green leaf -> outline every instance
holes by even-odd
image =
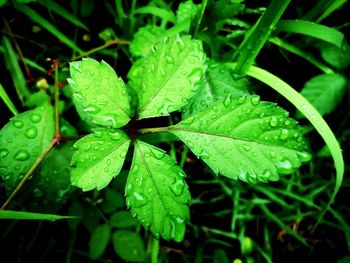
[[[189,209],[187,205],[190,201],[190,195],[187,185],[184,180],[185,175],[181,168],[177,166],[174,160],[160,149],[141,141],[135,141],[135,150],[131,169],[128,178],[125,191],[127,206],[131,208],[132,214],[137,216],[144,226],[152,231],[156,237],[162,236],[165,240],[173,239],[178,242],[182,241],[185,231],[185,223],[189,218]]]
[[[185,21],[187,21],[191,22],[196,16],[200,10],[200,6],[195,4],[194,4],[192,0],[189,1],[181,2],[176,13],[176,21],[177,23],[181,23]]]
[[[99,225],[92,233],[89,243],[89,247],[90,255],[91,259],[96,259],[103,255],[104,252],[108,244],[110,237],[111,233],[111,229],[109,225],[107,224],[102,224],[104,225]]]
[[[125,206],[125,201],[123,195],[119,192],[113,189],[107,189],[105,193],[105,197],[101,206],[102,211],[105,213],[110,213],[116,211],[117,209],[122,207]]]
[[[50,96],[47,93],[40,91],[30,95],[30,96],[24,103],[25,106],[30,107],[36,107],[41,105],[49,101],[50,100]]]
[[[93,134],[84,137],[74,144],[74,146],[77,150],[73,156],[71,164],[72,165],[71,180],[72,184],[83,189],[83,191],[88,191],[96,188],[99,190],[107,186],[114,177],[118,175],[123,165],[128,149],[131,140],[121,131],[111,131],[104,129],[96,129]]]
[[[343,75],[337,74],[323,74],[312,78],[307,82],[304,87],[301,91],[301,95],[303,95],[315,108],[322,115],[332,112],[338,104],[341,101],[346,90],[346,84],[347,82]],[[305,116],[299,113],[299,117],[303,117]]]
[[[110,224],[115,227],[121,228],[125,228],[132,227],[139,225],[139,221],[136,218],[132,217],[131,213],[128,211],[121,211],[114,213],[110,219]]]
[[[34,163],[42,152],[46,149],[53,139],[54,133],[54,118],[52,106],[48,103],[29,111],[20,114],[11,119],[11,121],[4,126],[0,132],[0,174],[6,184],[7,189],[9,192],[14,189],[19,182]]]
[[[201,79],[203,72],[203,68],[205,57],[202,47],[201,42],[196,40],[191,40],[190,36],[180,37],[177,35],[170,38],[167,37],[155,46],[144,60],[142,67],[136,71],[137,75],[131,85],[137,91],[139,98],[138,117],[143,118],[162,115],[166,115],[171,112],[178,110],[182,107],[187,104],[188,100],[196,91],[196,85]]]
[[[160,17],[163,20],[175,23],[175,16],[172,12],[171,10],[168,10],[149,5],[149,6],[142,7],[135,10],[134,13],[135,14],[150,14],[154,16]]]
[[[70,172],[69,165],[73,153],[72,146],[73,143],[67,141],[67,143],[59,145],[51,150],[35,172],[32,178],[24,187],[19,198],[21,200],[21,204],[29,210],[34,211],[32,210],[43,212],[54,212],[60,208],[72,195],[74,188],[71,184],[70,179]]]
[[[73,216],[65,216],[50,214],[35,213],[22,211],[1,210],[0,213],[0,219],[7,219],[26,220],[50,220],[69,219],[73,219],[77,217]]]
[[[129,47],[131,52],[133,56],[137,56],[146,57],[147,55],[150,51],[152,46],[154,45],[161,40],[161,36],[164,34],[164,30],[156,26],[152,25],[147,25],[146,27],[140,28],[134,36],[134,37]]]
[[[118,77],[112,67],[103,61],[100,63],[93,59],[86,58],[81,61],[70,63],[70,69],[71,77],[68,81],[73,91],[73,100],[78,112],[82,119],[86,121],[92,128],[95,124],[107,127],[117,128],[125,125],[130,119],[130,111],[129,98],[124,83],[121,78]]]
[[[134,232],[123,230],[119,230],[114,233],[112,237],[114,249],[117,255],[121,257],[123,260],[127,261],[140,262],[144,262],[146,257],[146,252],[145,250],[143,241],[140,235]]]
[[[206,108],[210,105],[217,101],[223,101],[226,97],[230,96],[232,99],[240,97],[244,95],[249,95],[249,88],[251,85],[249,81],[245,78],[235,79],[234,75],[231,69],[224,64],[219,63],[214,61],[210,61],[202,84],[199,88],[196,94],[190,99],[188,104],[184,109],[184,116],[202,110]]]
[[[228,97],[222,102],[218,102],[211,107],[203,111],[195,113],[176,125],[169,128],[169,131],[177,136],[200,158],[215,172],[236,180],[240,179],[251,183],[273,181],[278,180],[280,174],[289,174],[303,162],[310,160],[311,155],[307,152],[308,148],[305,140],[302,136],[302,130],[293,119],[288,118],[288,113],[273,103],[261,102],[259,96],[250,96],[232,100]]]

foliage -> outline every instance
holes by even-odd
[[[69,262],[89,259],[99,261],[110,260],[112,250],[123,261],[144,262],[175,261],[204,262],[211,258],[216,262],[285,262],[293,252],[278,247],[291,248],[297,252],[299,259],[308,254],[308,248],[316,248],[322,229],[329,229],[341,237],[344,245],[336,259],[345,258],[350,252],[350,227],[345,219],[347,212],[335,198],[342,183],[344,187],[338,196],[348,187],[348,178],[343,180],[344,166],[343,156],[337,140],[347,149],[346,139],[348,119],[342,109],[348,86],[346,71],[350,61],[349,46],[342,27],[335,27],[327,21],[345,8],[343,1],[322,0],[323,4],[302,3],[274,0],[257,8],[247,1],[214,0],[173,2],[161,0],[144,3],[136,1],[73,1],[69,4],[51,0],[25,1],[0,1],[0,11],[6,11],[0,50],[7,68],[0,85],[1,108],[0,153],[1,202],[0,219],[24,219],[17,223],[5,222],[2,240],[10,239],[27,219],[45,220],[68,219],[65,230],[70,234],[61,245],[55,241],[46,247],[66,252],[59,260]],[[17,251],[21,259],[35,253],[34,245],[43,225],[39,223],[25,250]],[[332,173],[328,157],[333,157],[336,179],[325,177],[323,172]],[[33,27],[26,33],[20,32],[16,19]],[[51,250],[38,260],[52,260],[56,253]],[[43,50],[34,54],[30,51],[30,44]],[[340,251],[333,237],[334,256]],[[305,67],[304,63],[309,63],[322,73]],[[287,101],[267,90],[268,85]],[[291,64],[285,62],[276,47],[280,49]],[[306,68],[295,69],[294,62]],[[326,121],[338,133],[333,133]],[[283,76],[285,83],[274,74]],[[321,143],[318,133],[327,144]],[[333,122],[332,117],[343,120]],[[292,82],[294,89],[285,82]]]

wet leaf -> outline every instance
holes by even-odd
[[[114,249],[117,255],[121,257],[123,260],[127,261],[140,262],[144,262],[146,257],[146,252],[145,250],[143,241],[140,235],[137,233],[130,231],[123,230],[119,230],[114,233],[112,237]]]
[[[189,218],[189,210],[188,205],[190,201],[190,195],[187,184],[184,180],[185,175],[181,168],[177,166],[174,160],[160,149],[151,145],[140,141],[136,141],[135,146],[135,150],[131,168],[125,190],[127,206],[131,208],[131,213],[137,216],[143,225],[151,230],[156,237],[162,236],[165,240],[173,239],[178,242],[182,241],[185,231],[185,223]]]
[[[8,192],[10,192],[14,189],[37,159],[44,150],[48,147],[52,140],[54,135],[54,122],[53,107],[48,103],[46,103],[32,110],[27,111],[12,118],[10,122],[5,125],[0,132],[0,174],[4,181]]]
[[[112,179],[119,174],[126,156],[130,142],[129,137],[122,132],[123,131],[102,129],[96,129],[93,134],[86,136],[78,141],[74,146],[77,150],[74,154],[72,159],[71,166],[72,166],[71,179],[72,184],[83,189],[83,191],[88,191],[96,188],[99,190],[107,186]]]
[[[170,127],[170,131],[177,136],[200,158],[216,173],[236,180],[238,179],[252,183],[278,180],[280,174],[288,174],[311,158],[306,141],[303,137],[301,129],[294,120],[289,118],[287,112],[270,102],[260,102],[259,96],[250,96],[237,99],[226,99],[222,102],[215,103],[210,107],[203,111],[193,114],[174,126]]]
[[[88,58],[86,58],[81,61],[70,63],[70,71],[71,77],[68,81],[73,91],[73,101],[81,118],[91,127],[98,125],[106,127],[117,128],[125,125],[130,119],[130,112],[129,97],[127,93],[125,85],[122,79],[118,77],[112,67],[103,61],[99,63],[95,60]]]
[[[139,98],[138,113],[138,118],[143,118],[168,114],[179,109],[188,103],[188,99],[196,92],[197,84],[201,81],[203,70],[205,55],[203,51],[201,42],[196,40],[191,40],[190,36],[180,37],[177,35],[170,38],[167,37],[151,49],[151,51],[143,61],[142,65],[138,69],[134,71],[135,76],[130,84],[137,93]]]

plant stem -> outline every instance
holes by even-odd
[[[58,138],[58,142],[61,136],[60,133],[60,120],[58,104],[59,104],[59,89],[58,70],[58,65],[59,65],[58,61],[54,61],[55,73],[55,83],[54,100],[55,118],[55,132],[54,134],[55,138]]]
[[[152,238],[151,243],[152,241],[151,263],[158,263],[158,259],[159,247],[160,240],[156,238],[153,235]]]
[[[169,127],[159,127],[155,128],[146,128],[140,129],[139,128],[138,133],[144,134],[142,133],[150,133],[161,132],[165,132],[169,131]]]

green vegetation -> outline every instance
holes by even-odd
[[[349,167],[343,159],[347,150],[349,81],[347,75],[350,58],[348,39],[349,24],[344,15],[349,7],[348,2],[323,0],[316,4],[284,0],[265,1],[257,4],[252,1],[232,0],[174,1],[111,1],[73,0],[66,3],[50,0],[0,1],[0,10],[3,14],[0,51],[2,75],[0,87],[1,106],[0,155],[0,208],[2,256],[3,262],[28,262],[32,260],[47,262],[199,262],[293,262],[300,260],[347,262],[350,256],[350,225],[346,195],[350,184],[344,174]]]

